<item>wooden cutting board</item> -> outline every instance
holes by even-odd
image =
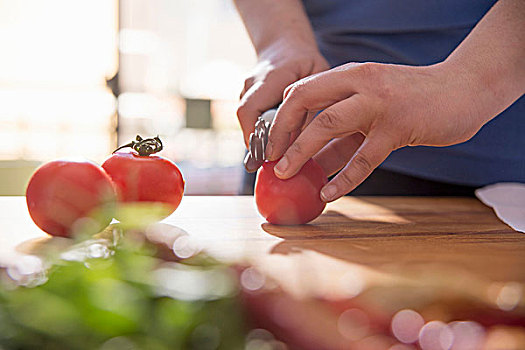
[[[346,197],[328,205],[322,216],[306,226],[284,227],[267,224],[258,214],[252,197],[197,197],[187,196],[172,216],[146,230],[146,235],[183,255],[194,249],[202,250],[222,261],[243,266],[239,271],[245,309],[257,326],[267,329],[292,347],[303,349],[386,349],[397,342],[392,333],[395,315],[401,310],[416,310],[429,326],[459,321],[476,321],[459,324],[480,330],[470,341],[485,339],[486,349],[500,349],[503,343],[509,349],[524,349],[525,342],[525,235],[514,231],[498,220],[490,208],[471,198]],[[33,224],[29,217],[23,197],[0,197],[0,266],[23,260],[26,253],[38,253],[38,246],[44,241],[64,245],[64,239],[49,238]]]
[[[465,198],[363,197],[358,198],[346,197],[328,205],[322,216],[307,225],[288,227],[267,224],[258,214],[252,197],[211,197],[189,196],[184,198],[178,210],[151,230],[151,234],[159,236],[170,245],[179,235],[188,235],[192,244],[223,261],[250,265],[282,284],[285,289],[299,296],[342,295],[349,292],[342,281],[356,275],[367,285],[378,283],[418,283],[447,288],[471,290],[473,285],[484,285],[500,282],[514,282],[525,283],[525,235],[514,231],[497,219],[492,210],[475,199]],[[30,220],[23,197],[0,197],[0,263],[14,259],[22,253],[16,247],[27,240],[46,236]]]

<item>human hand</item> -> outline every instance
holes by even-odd
[[[319,72],[329,69],[329,65],[316,47],[296,39],[282,39],[268,46],[260,55],[256,67],[245,81],[241,96],[240,104],[237,110],[237,114],[244,136],[245,144],[248,145],[249,137],[254,130],[255,123],[260,115],[267,110],[277,105],[282,101],[283,93],[286,87],[300,79]]]
[[[433,66],[418,67],[372,63],[349,63],[303,79],[291,85],[286,89],[283,102],[277,112],[269,137],[267,152],[271,161],[283,157],[275,167],[276,176],[285,179],[293,176],[309,158],[313,157],[323,168],[328,176],[342,169],[321,191],[323,201],[332,201],[351,191],[358,185],[395,150],[404,146],[426,145],[431,146],[446,146],[463,142],[469,139],[489,120],[500,112],[484,101],[492,98],[480,82],[457,67],[444,62]],[[309,118],[309,111],[325,109],[314,119]]]

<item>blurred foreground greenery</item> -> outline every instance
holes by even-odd
[[[156,257],[157,249],[155,245],[134,235],[123,234],[114,229],[119,236],[118,243],[107,240],[95,240],[80,242],[66,253],[53,252],[48,254],[45,272],[39,272],[15,282],[7,269],[0,272],[0,349],[105,349],[244,349],[246,331],[237,297],[238,288],[235,274],[227,267],[223,266],[200,254],[186,260],[166,262]]]

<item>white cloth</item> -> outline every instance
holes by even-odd
[[[498,217],[505,223],[515,230],[520,232],[525,233],[525,183],[496,183],[498,184],[489,185],[476,190],[475,193],[478,199],[488,206],[492,207]]]

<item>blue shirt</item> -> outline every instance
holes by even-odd
[[[496,1],[491,0],[305,0],[305,8],[313,27],[320,50],[331,65],[335,66],[350,62],[377,62],[416,65],[427,65],[443,61],[462,41]],[[525,182],[525,97],[522,97],[505,111],[488,123],[469,141],[449,147],[405,147],[392,153],[381,166],[385,169],[432,180],[464,185],[479,186],[502,181],[514,181]]]

